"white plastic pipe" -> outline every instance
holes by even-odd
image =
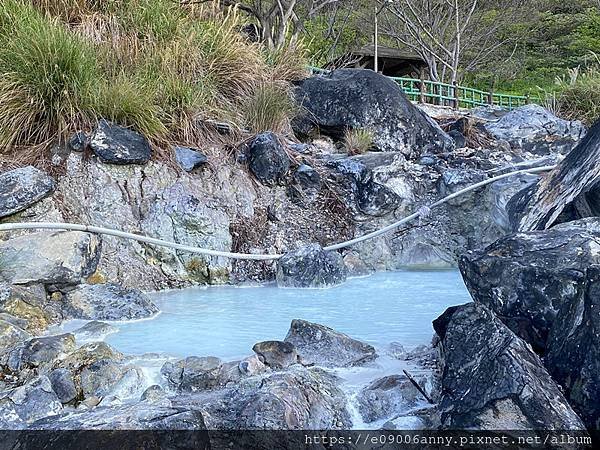
[[[113,229],[79,224],[65,223],[27,222],[25,223],[8,223],[0,224],[0,231],[22,230],[29,229],[42,229],[79,231],[116,237],[164,247],[191,253],[242,260],[276,260],[282,257],[282,254],[247,254],[213,250],[189,246],[136,234],[121,231]],[[555,169],[556,165],[551,165],[542,167],[519,170],[487,179],[456,192],[398,221],[378,230],[348,241],[325,247],[324,249],[330,251],[342,249],[388,233],[411,221],[428,214],[430,210],[460,196],[500,180],[521,174],[531,174],[545,172]]]

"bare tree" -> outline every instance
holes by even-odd
[[[402,46],[412,50],[428,62],[431,80],[454,82],[458,81],[461,71],[472,70],[492,56],[496,50],[511,42],[512,36],[500,36],[499,31],[515,17],[524,0],[506,0],[500,3],[492,0],[377,0],[381,4],[387,6],[387,11],[384,15],[382,33],[395,40]]]
[[[261,39],[268,48],[277,49],[283,46],[288,38],[294,39],[298,37],[303,28],[303,20],[310,19],[342,0],[216,0],[223,7],[235,7],[251,16],[258,22]],[[215,0],[200,0],[196,3],[206,3]]]

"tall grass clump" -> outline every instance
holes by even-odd
[[[36,145],[44,143],[89,119],[89,92],[101,77],[96,61],[96,55],[93,47],[77,36],[69,32],[61,23],[44,15],[27,4],[14,0],[5,0],[0,6],[0,146],[27,145]]]
[[[287,88],[279,84],[271,82],[265,82],[264,84],[258,85],[254,91],[248,98],[243,108],[244,114],[244,124],[251,132],[258,133],[265,131],[272,131],[278,133],[284,133],[289,131],[289,119],[295,111],[296,107]]]
[[[565,78],[559,80],[559,93],[553,97],[555,103],[555,107],[559,114],[567,118],[580,120],[589,125],[593,124],[596,120],[600,119],[600,59],[596,56],[598,64],[582,71],[578,68],[570,71],[568,82]]]
[[[374,135],[372,131],[367,129],[347,129],[344,135],[344,145],[349,155],[357,155],[365,153],[373,147],[374,143]]]

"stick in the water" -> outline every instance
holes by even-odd
[[[417,389],[424,397],[430,404],[434,404],[434,403],[424,390],[416,381],[407,371],[403,369],[404,374],[406,375],[409,380]]]

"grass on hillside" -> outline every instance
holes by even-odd
[[[206,120],[222,120],[253,130],[283,130],[290,112],[289,82],[305,76],[302,46],[289,46],[278,53],[268,52],[257,44],[247,41],[240,32],[242,20],[235,9],[221,10],[214,5],[181,5],[170,0],[4,0],[0,4],[0,152],[12,152],[25,147],[44,146],[53,141],[65,139],[77,129],[91,129],[100,117],[137,129],[157,144],[172,142],[199,145],[198,139],[206,136]]]

